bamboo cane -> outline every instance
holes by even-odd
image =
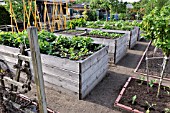
[[[167,56],[165,56],[163,62],[163,67],[160,75],[161,75],[160,79],[157,93],[157,97],[159,97],[160,91],[160,90],[162,83],[164,72],[167,65],[168,61],[169,60]]]
[[[19,31],[16,19],[14,13],[12,6],[12,2],[9,0],[11,9],[11,16],[12,14],[16,25],[17,31],[18,33]]]

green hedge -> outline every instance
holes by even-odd
[[[6,25],[10,24],[10,15],[8,11],[6,11],[5,7],[1,5],[0,6],[0,25]]]

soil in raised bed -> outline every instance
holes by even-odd
[[[66,31],[57,32],[60,34],[64,34],[77,35],[85,32],[86,31],[78,30],[64,30]]]
[[[162,66],[161,68],[163,61],[163,59],[151,59],[153,60],[149,60],[148,65],[149,63],[148,67],[149,65],[149,75],[153,75],[159,77],[160,77],[160,74],[162,70]],[[161,49],[158,49],[154,55],[154,49],[155,47],[151,45],[148,50],[148,57],[154,57],[152,56],[157,57],[163,57],[163,53]],[[146,68],[146,59],[145,61],[146,54],[142,61],[137,71],[137,72],[147,74],[146,71],[147,71]],[[170,79],[170,59],[167,65],[164,73],[164,77]]]
[[[169,92],[170,92],[170,88],[161,86],[161,89],[159,98],[156,97],[157,91],[157,85],[155,85],[152,87],[150,87],[150,92],[148,93],[146,88],[147,88],[146,82],[142,82],[144,83],[141,85],[141,81],[136,79],[132,79],[124,93],[119,103],[120,103],[127,106],[131,107],[132,109],[136,109],[145,113],[148,108],[148,104],[147,106],[146,101],[151,105],[152,104],[156,104],[156,105],[150,108],[150,113],[165,113],[165,108],[169,108],[170,110],[170,94],[166,93]],[[136,95],[137,97],[135,101],[133,105],[132,103],[132,97]]]

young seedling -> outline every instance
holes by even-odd
[[[145,77],[139,76],[139,78],[141,82],[140,81],[139,85],[142,85],[145,79]]]
[[[150,109],[154,106],[156,106],[156,104],[151,103],[153,104],[149,104],[149,102],[147,101],[144,102],[146,103],[148,107],[146,111],[146,113],[150,113]]]
[[[150,80],[149,85],[151,88],[155,85],[153,84],[156,83],[156,80]]]
[[[170,92],[168,91],[166,91],[168,96],[170,95]]]
[[[164,111],[166,113],[170,113],[170,109],[169,108],[165,108]]]
[[[134,104],[136,100],[137,96],[135,94],[132,98],[132,104]]]

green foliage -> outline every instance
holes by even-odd
[[[84,18],[80,18],[78,19],[74,19],[70,21],[67,22],[67,25],[68,29],[75,29],[77,27],[75,26],[82,27],[86,25],[86,20]]]
[[[155,106],[157,105],[152,103],[151,105],[148,101],[145,101],[146,104],[148,108],[147,107],[146,113],[150,113],[150,109],[154,106]]]
[[[121,20],[125,20],[126,18],[126,13],[120,13],[119,16],[120,21]]]
[[[23,1],[21,0],[11,0],[12,4],[13,12],[14,10],[14,15],[11,15],[14,17],[15,15],[16,20],[18,21],[22,21],[23,23],[24,19],[23,12],[24,14],[23,10],[24,12],[23,5]],[[10,12],[10,5],[9,0],[4,0],[6,3],[6,7],[5,7],[8,12]],[[29,0],[25,0],[25,3],[27,11],[30,9],[28,1]],[[33,1],[31,5],[32,9],[33,11],[34,9],[34,3]],[[31,15],[31,21],[33,19],[33,15],[31,13],[30,17]]]
[[[2,5],[0,5],[0,25],[9,25],[10,23],[10,15],[8,11],[6,11],[5,7]]]
[[[140,81],[141,81],[139,85],[142,85],[145,79],[145,77],[143,76],[139,76]]]
[[[87,20],[90,21],[96,21],[97,19],[97,14],[95,10],[91,10],[87,12],[87,16],[88,16]]]
[[[165,108],[164,111],[166,113],[170,113],[170,108]]]
[[[156,83],[156,80],[150,80],[149,85],[151,88],[155,85],[153,84]]]
[[[102,47],[102,45],[92,44],[93,40],[91,38],[77,37],[70,38],[68,37],[60,36],[56,37],[54,34],[43,30],[44,31],[38,32],[38,40],[40,48],[40,52],[44,54],[54,55],[60,57],[64,58],[68,58],[72,60],[79,60],[83,59],[87,56],[91,55],[94,52],[98,50]],[[28,46],[29,47],[28,35],[26,31],[22,31],[24,32],[15,33],[9,32],[0,32],[0,44],[1,44],[13,47],[20,47],[18,46],[22,43]]]
[[[104,32],[99,30],[92,30],[92,32],[91,30],[89,34],[92,35],[98,35],[106,37],[115,38],[117,38],[123,36],[123,34],[113,33]]]
[[[134,104],[136,100],[137,96],[135,94],[132,98],[132,104]]]
[[[149,15],[144,16],[141,26],[142,28],[145,32],[144,37],[145,37],[150,40],[152,40],[154,45],[159,48],[162,49],[165,55],[168,56],[170,55],[170,25],[170,5],[164,7],[160,10],[157,8],[156,8],[152,11],[151,12]]]

